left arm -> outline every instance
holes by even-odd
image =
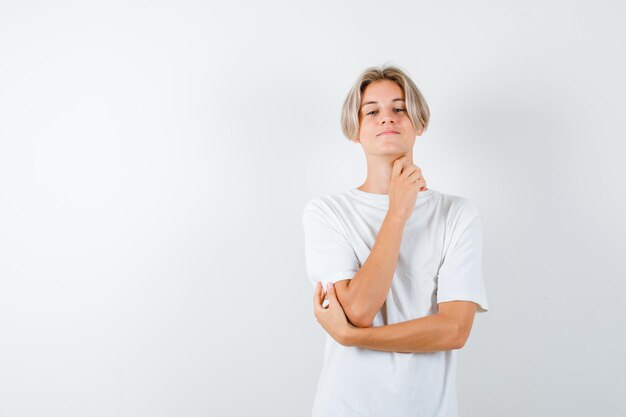
[[[415,319],[389,325],[364,328],[350,328],[345,336],[344,343],[349,346],[355,346],[377,350],[411,353],[416,352],[430,352],[460,349],[464,346],[472,327],[476,306],[473,302],[465,301],[452,301],[439,304],[439,313]]]

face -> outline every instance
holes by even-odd
[[[416,135],[421,135],[421,130],[416,130],[409,117],[405,103],[405,98],[402,88],[394,82],[389,80],[379,80],[370,83],[362,93],[361,106],[359,113],[360,128],[359,137],[355,142],[360,142],[367,154],[397,156],[406,154],[412,151],[415,141]]]

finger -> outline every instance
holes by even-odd
[[[313,302],[314,306],[314,310],[316,310],[321,306],[321,302],[319,301],[320,297],[320,295],[322,292],[322,286],[320,282],[318,281],[316,284],[315,294],[314,295]]]
[[[338,301],[336,297],[335,288],[334,290],[334,285],[331,281],[330,283],[329,281],[327,289],[327,293],[329,301],[329,306],[331,305],[335,305]]]
[[[326,292],[322,283],[320,281],[320,290],[321,288],[319,299],[319,303],[322,307],[323,305],[324,300],[326,297]]]
[[[408,158],[408,156],[403,157],[405,158],[402,163],[402,168],[401,173],[403,173],[412,165],[412,161]]]
[[[417,182],[419,181],[422,176],[421,171],[422,170],[416,169],[408,176],[407,180],[412,183]]]
[[[414,165],[412,165],[408,167],[403,170],[402,175],[408,179],[412,179],[413,181],[417,180],[416,176],[411,178],[412,175],[418,174],[417,177],[421,176],[421,170],[417,167]]]

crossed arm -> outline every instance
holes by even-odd
[[[404,221],[388,216],[382,224],[370,255],[358,273],[351,279],[338,281],[332,290],[337,304],[336,311],[325,315],[337,315],[329,319],[323,318],[327,323],[326,330],[342,344],[380,350],[398,352],[428,352],[459,349],[465,345],[471,330],[476,309],[476,303],[461,300],[438,303],[438,313],[424,317],[384,326],[371,327],[374,317],[385,301],[389,290],[398,258],[404,226]],[[347,326],[342,323],[341,314],[345,317]]]
[[[470,333],[476,309],[476,304],[470,301],[457,301],[443,302],[438,304],[439,309],[438,313],[415,319],[389,325],[372,327],[357,327],[350,322],[337,298],[337,291],[332,287],[328,289],[329,306],[325,308],[321,306],[324,296],[321,291],[321,285],[318,284],[314,298],[314,304],[315,315],[318,321],[332,337],[340,343],[347,346],[355,346],[377,350],[409,353],[442,351],[463,348]]]

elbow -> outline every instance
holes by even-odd
[[[345,314],[349,322],[353,325],[360,328],[370,328],[378,311],[369,311],[364,304],[354,297],[354,289],[348,285],[348,291],[342,293],[342,298],[340,301]]]
[[[456,336],[453,341],[453,349],[462,349],[465,345],[469,336],[469,334],[461,329],[460,328],[456,330],[455,335]]]
[[[372,327],[373,320],[369,319],[359,319],[361,320],[357,320],[356,323],[352,323],[357,327],[362,328],[367,328]]]
[[[457,350],[461,349],[464,347],[465,343],[462,339],[458,339],[453,343],[452,348],[452,349]]]
[[[366,312],[355,311],[352,309],[349,313],[345,311],[349,321],[355,326],[361,328],[367,328],[372,326],[373,321],[374,317]]]

